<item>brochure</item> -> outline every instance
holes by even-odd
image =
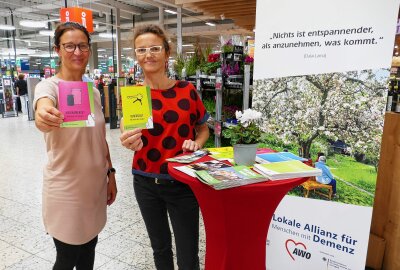
[[[194,152],[190,152],[186,154],[178,156],[171,158],[166,159],[166,161],[172,162],[185,163],[190,163],[195,161],[208,154],[209,154],[209,151],[205,149],[201,149]]]
[[[258,148],[256,154],[272,153],[276,153],[275,151],[269,148]]]
[[[318,176],[322,175],[322,171],[313,167],[307,165],[300,161],[296,160],[289,160],[291,161],[272,162],[274,163],[256,164],[254,166],[254,170],[266,176],[271,180],[277,180],[294,178],[301,177],[305,177]]]
[[[268,179],[262,175],[255,172],[249,167],[245,166],[236,166],[232,167],[219,168],[215,170],[209,171],[204,170],[196,171],[195,172],[199,179],[201,181],[217,190],[241,186],[255,183],[267,181]]]
[[[60,81],[58,84],[59,89],[58,100],[58,110],[64,114],[64,121],[59,127],[91,127],[95,126],[94,102],[93,91],[93,82],[69,81]]]
[[[267,163],[285,161],[295,160],[302,161],[307,161],[307,159],[300,157],[290,152],[279,152],[277,153],[266,153],[258,154],[257,152],[256,158],[256,162],[261,163]]]
[[[123,125],[125,130],[131,130],[135,128],[143,128],[152,129],[153,127],[152,109],[151,94],[150,87],[146,86],[129,86],[127,87],[121,87],[122,112],[123,114]]]
[[[187,174],[193,177],[197,177],[196,173],[194,172],[202,170],[212,171],[215,170],[222,168],[232,167],[232,166],[217,160],[211,160],[209,161],[201,162],[188,165],[184,166],[178,166],[174,167],[174,168]]]
[[[220,147],[218,148],[207,148],[207,150],[209,150],[212,158],[219,160],[227,160],[231,162],[233,162],[234,156],[233,147]]]

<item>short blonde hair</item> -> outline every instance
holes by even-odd
[[[144,24],[146,25],[142,25],[135,28],[134,32],[133,43],[133,47],[135,44],[135,40],[136,40],[138,36],[148,33],[151,33],[157,36],[162,39],[164,48],[166,53],[169,55],[170,53],[170,47],[169,45],[167,36],[165,32],[160,26],[153,24]]]

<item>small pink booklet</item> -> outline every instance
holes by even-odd
[[[61,127],[91,127],[95,126],[94,104],[93,91],[93,82],[69,81],[60,81],[58,84],[59,88],[59,92],[58,99],[59,109],[64,115],[64,121],[61,125]]]

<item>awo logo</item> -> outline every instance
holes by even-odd
[[[296,256],[297,257],[301,257],[306,259],[310,259],[311,257],[311,253],[307,251],[307,248],[305,244],[300,242],[295,242],[294,240],[290,239],[288,239],[285,243],[286,249],[290,257],[295,261]]]

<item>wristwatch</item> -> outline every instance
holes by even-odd
[[[116,169],[112,167],[110,168],[109,168],[107,172],[107,176],[109,176],[111,172],[112,173],[116,173]]]

